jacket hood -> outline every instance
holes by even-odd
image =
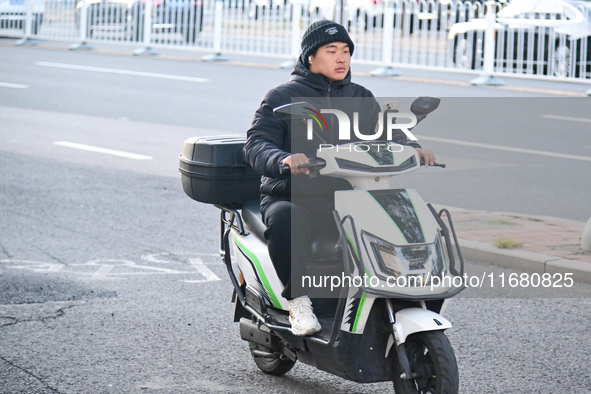
[[[326,91],[329,85],[336,88],[349,84],[351,81],[351,70],[350,68],[344,80],[336,81],[330,84],[329,78],[321,74],[311,72],[305,65],[301,54],[297,60],[291,75],[290,80],[297,81],[320,91]]]

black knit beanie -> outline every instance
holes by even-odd
[[[304,34],[301,45],[302,49],[302,59],[307,68],[309,66],[308,59],[319,48],[333,42],[343,42],[348,44],[352,56],[354,49],[354,45],[345,27],[335,22],[327,20],[321,20],[315,22],[310,25]]]

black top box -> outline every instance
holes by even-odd
[[[193,199],[200,202],[225,206],[233,208],[240,208],[247,201],[260,199],[260,177],[244,159],[243,150],[247,137],[239,135],[227,136],[195,137],[185,140],[179,166],[183,188],[186,194]]]

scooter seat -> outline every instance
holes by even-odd
[[[260,210],[260,202],[256,200],[245,202],[242,208],[242,219],[249,228],[250,232],[266,244],[264,233],[266,229],[266,225],[264,224]],[[334,259],[335,255],[335,245],[338,240],[319,233],[318,236],[310,246],[310,255],[312,259],[316,261],[321,260],[327,260]]]
[[[242,218],[248,227],[251,232],[258,238],[266,244],[266,240],[264,236],[264,233],[266,229],[266,225],[264,224],[260,210],[260,200],[253,200],[245,203],[242,208]]]

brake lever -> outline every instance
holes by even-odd
[[[446,164],[442,163],[434,163],[430,166],[442,167],[440,168],[446,168]],[[421,166],[424,166],[425,164],[424,159],[421,159],[421,163],[420,161]]]

